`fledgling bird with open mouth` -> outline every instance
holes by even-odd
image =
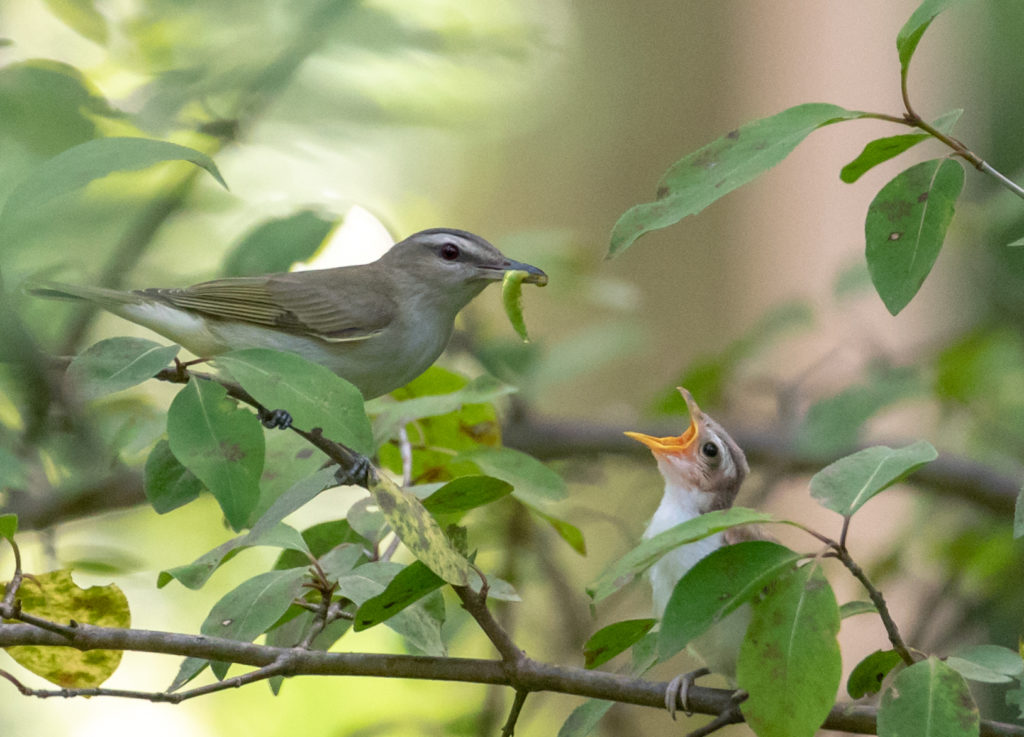
[[[749,469],[744,452],[717,422],[702,411],[687,390],[679,387],[690,414],[690,424],[680,436],[658,437],[636,432],[624,433],[650,448],[665,482],[663,497],[643,536],[648,539],[679,524],[709,512],[731,508]],[[746,603],[686,646],[707,667],[672,679],[666,693],[666,707],[674,718],[678,702],[688,712],[687,693],[695,678],[710,672],[721,674],[735,687],[736,668],[739,652],[751,615],[750,605]],[[770,538],[758,529],[745,526],[732,528],[671,550],[650,567],[647,573],[651,586],[655,617],[661,619],[676,584],[698,561],[723,546],[746,540]]]

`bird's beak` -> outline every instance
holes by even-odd
[[[539,286],[545,286],[548,282],[548,277],[546,273],[537,267],[522,262],[506,259],[503,263],[494,267],[487,267],[486,272],[487,276],[495,280],[499,280],[503,279],[506,272],[519,270],[525,272],[529,275],[523,279],[523,283],[535,284]]]
[[[687,390],[681,387],[676,387],[686,402],[690,417],[689,425],[680,436],[657,437],[636,432],[627,431],[624,434],[642,443],[652,450],[655,455],[676,455],[688,452],[694,444],[699,434],[700,428],[700,419],[703,415],[693,398]]]

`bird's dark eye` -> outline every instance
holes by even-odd
[[[442,245],[440,250],[440,254],[443,259],[450,261],[456,260],[460,255],[460,250],[458,246],[449,242]]]
[[[708,441],[701,448],[701,454],[708,458],[714,458],[718,456],[720,452],[719,447],[715,443]]]

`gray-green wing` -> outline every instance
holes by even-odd
[[[365,280],[356,278],[331,278],[331,269],[319,272],[304,272],[268,276],[227,278],[206,282],[182,289],[148,289],[143,294],[156,297],[177,307],[212,317],[250,323],[318,337],[331,342],[365,340],[381,332],[395,316],[394,301],[380,292],[365,288]],[[357,277],[356,273],[344,277]]]

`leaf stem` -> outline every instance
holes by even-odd
[[[922,130],[952,149],[955,155],[962,157],[980,171],[992,177],[1002,186],[1024,200],[1024,188],[1017,184],[997,170],[976,154],[960,141],[953,137],[943,133],[922,118],[914,109],[910,100],[907,80],[908,76],[908,65],[904,65],[901,71],[901,95],[906,112],[902,119],[887,115],[868,113],[865,117],[887,120],[904,124]]]

